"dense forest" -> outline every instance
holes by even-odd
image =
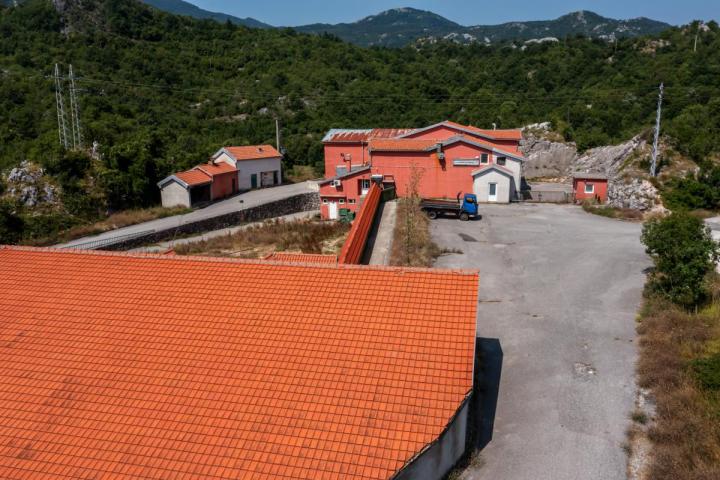
[[[0,172],[28,160],[40,165],[60,183],[67,216],[90,219],[111,210],[152,205],[158,202],[157,181],[170,172],[201,162],[224,144],[274,142],[275,119],[280,119],[287,166],[322,164],[322,135],[330,127],[414,127],[445,119],[487,127],[509,128],[549,120],[557,131],[582,149],[622,141],[653,126],[659,82],[665,82],[664,131],[676,148],[701,163],[720,151],[720,31],[716,23],[673,28],[653,38],[623,39],[614,43],[578,37],[531,45],[465,46],[447,43],[393,49],[356,47],[329,36],[301,35],[292,30],[261,30],[165,14],[133,0],[67,0],[64,11],[58,12],[50,1],[30,0],[18,7],[0,7]],[[83,133],[88,147],[95,144],[95,155],[62,151],[58,144],[53,75],[55,62],[65,73],[72,63],[77,78]]]

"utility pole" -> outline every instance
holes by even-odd
[[[71,120],[73,140],[73,147],[76,149],[82,149],[82,136],[80,120],[79,107],[77,96],[75,81],[72,65],[70,65],[69,68],[70,94]]]
[[[659,89],[657,112],[652,155],[650,173],[653,178],[657,175],[657,164],[658,146],[659,136],[661,121],[661,116],[662,106],[664,87],[664,83],[661,83]]]
[[[55,64],[54,79],[55,77],[56,102],[58,125],[59,139],[61,147],[66,149],[69,147],[68,140],[68,135],[66,121],[67,121],[64,109],[64,102],[62,92],[62,84],[58,64]]]
[[[276,131],[276,147],[279,153],[280,151],[281,153],[280,136],[280,132],[279,121],[276,117],[275,121]]]

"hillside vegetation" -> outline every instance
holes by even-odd
[[[679,150],[702,162],[720,151],[720,37],[717,24],[671,29],[654,38],[624,39],[616,43],[578,38],[520,48],[444,43],[404,49],[359,48],[329,36],[302,35],[290,30],[254,29],[162,13],[133,0],[67,0],[59,13],[48,0],[30,0],[18,7],[0,7],[0,172],[27,160],[40,166],[57,183],[62,204],[53,214],[72,218],[75,223],[93,220],[113,210],[156,205],[159,198],[156,182],[170,172],[201,162],[223,144],[274,142],[275,117],[281,121],[287,165],[322,165],[322,134],[330,127],[400,127],[421,126],[445,119],[487,127],[509,128],[549,119],[566,140],[576,141],[580,149],[622,141],[653,125],[658,82],[666,82],[664,130]],[[52,70],[57,62],[65,72],[70,63],[79,79],[81,115],[87,147],[94,144],[93,155],[63,152],[58,145]],[[33,212],[16,205],[0,205],[1,218],[20,216],[31,222]]]

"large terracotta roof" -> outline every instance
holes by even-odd
[[[228,152],[238,161],[253,160],[257,159],[274,158],[283,156],[271,145],[252,145],[248,146],[235,146],[223,147]]]
[[[286,264],[256,261],[0,247],[0,476],[3,480],[88,478],[104,479],[387,479],[442,432],[471,389],[478,279],[477,272]]]

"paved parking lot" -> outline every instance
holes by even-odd
[[[436,262],[438,267],[479,269],[481,278],[477,336],[500,339],[504,357],[493,440],[482,452],[482,463],[466,470],[460,478],[478,480],[610,480],[626,478],[626,457],[622,447],[634,402],[635,316],[640,303],[645,270],[650,264],[639,241],[640,225],[587,214],[576,206],[528,204],[481,206],[482,220],[463,222],[451,218],[432,221],[433,238],[442,246],[460,249],[465,253],[443,256]]]

